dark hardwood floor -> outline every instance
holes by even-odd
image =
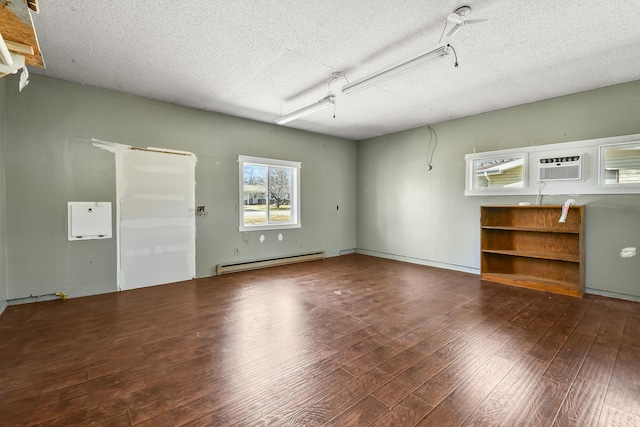
[[[579,299],[479,281],[478,276],[353,254],[325,260],[97,296],[8,307],[0,317],[0,425],[85,426],[324,426],[446,426],[450,425],[507,426],[640,426],[640,304],[589,295]]]

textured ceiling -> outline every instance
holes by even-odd
[[[320,100],[331,90],[337,95],[335,114],[331,107],[286,125],[290,127],[359,140],[506,107],[640,79],[640,13],[637,2],[626,0],[576,0],[494,1],[406,0],[394,2],[375,0],[274,0],[261,2],[174,0],[105,1],[45,0],[40,2],[41,13],[32,15],[47,68],[30,70],[37,74],[212,111],[273,123],[278,117]],[[448,40],[458,53],[459,67],[455,68],[453,56],[425,65],[349,97],[340,93],[342,85],[438,44],[448,15],[463,4],[472,7],[470,18],[490,18],[487,24],[467,25]],[[331,79],[332,72],[343,72],[347,78]]]

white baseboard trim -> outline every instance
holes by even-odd
[[[585,293],[590,294],[603,296],[613,298],[631,301],[640,302],[640,296],[637,296],[608,291],[590,288],[585,288]]]
[[[339,254],[340,256],[349,254],[356,253],[356,249],[355,248],[351,248],[349,249],[343,249],[339,251]]]
[[[418,258],[386,253],[382,252],[368,250],[364,249],[356,248],[355,252],[360,254],[367,255],[399,261],[445,269],[469,273],[480,275],[480,269],[478,268],[471,267],[454,264],[446,263]]]
[[[433,267],[446,269],[480,275],[480,269],[476,268],[446,263],[418,258],[399,255],[356,248],[355,252],[360,254],[395,260],[405,262]],[[629,301],[640,302],[640,296],[631,295],[586,287],[584,292],[587,294],[597,295]]]

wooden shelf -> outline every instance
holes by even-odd
[[[584,285],[584,257],[583,250],[584,206],[571,206],[564,224],[559,222],[563,206],[555,205],[541,205],[539,206],[481,206],[481,276],[483,280],[574,296],[582,297]]]
[[[544,259],[562,261],[579,263],[581,258],[577,255],[565,254],[556,254],[545,252],[522,251],[510,250],[497,250],[485,249],[481,251],[484,253],[491,253],[512,256],[517,256],[531,258]]]
[[[516,231],[532,232],[541,233],[556,233],[579,234],[581,231],[578,229],[558,229],[540,228],[528,227],[506,226],[483,226],[480,228],[485,229],[497,230]]]
[[[487,273],[483,275],[482,279],[492,282],[534,289],[565,295],[580,297],[582,297],[582,291],[575,288],[575,283],[557,280],[550,280],[540,279],[539,277],[520,274],[507,274]],[[537,285],[534,287],[530,286],[533,282]]]

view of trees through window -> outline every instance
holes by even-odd
[[[282,223],[290,223],[292,219],[291,209],[292,189],[292,169],[290,168],[244,163],[244,183],[244,225],[248,226],[255,225],[262,225]]]

